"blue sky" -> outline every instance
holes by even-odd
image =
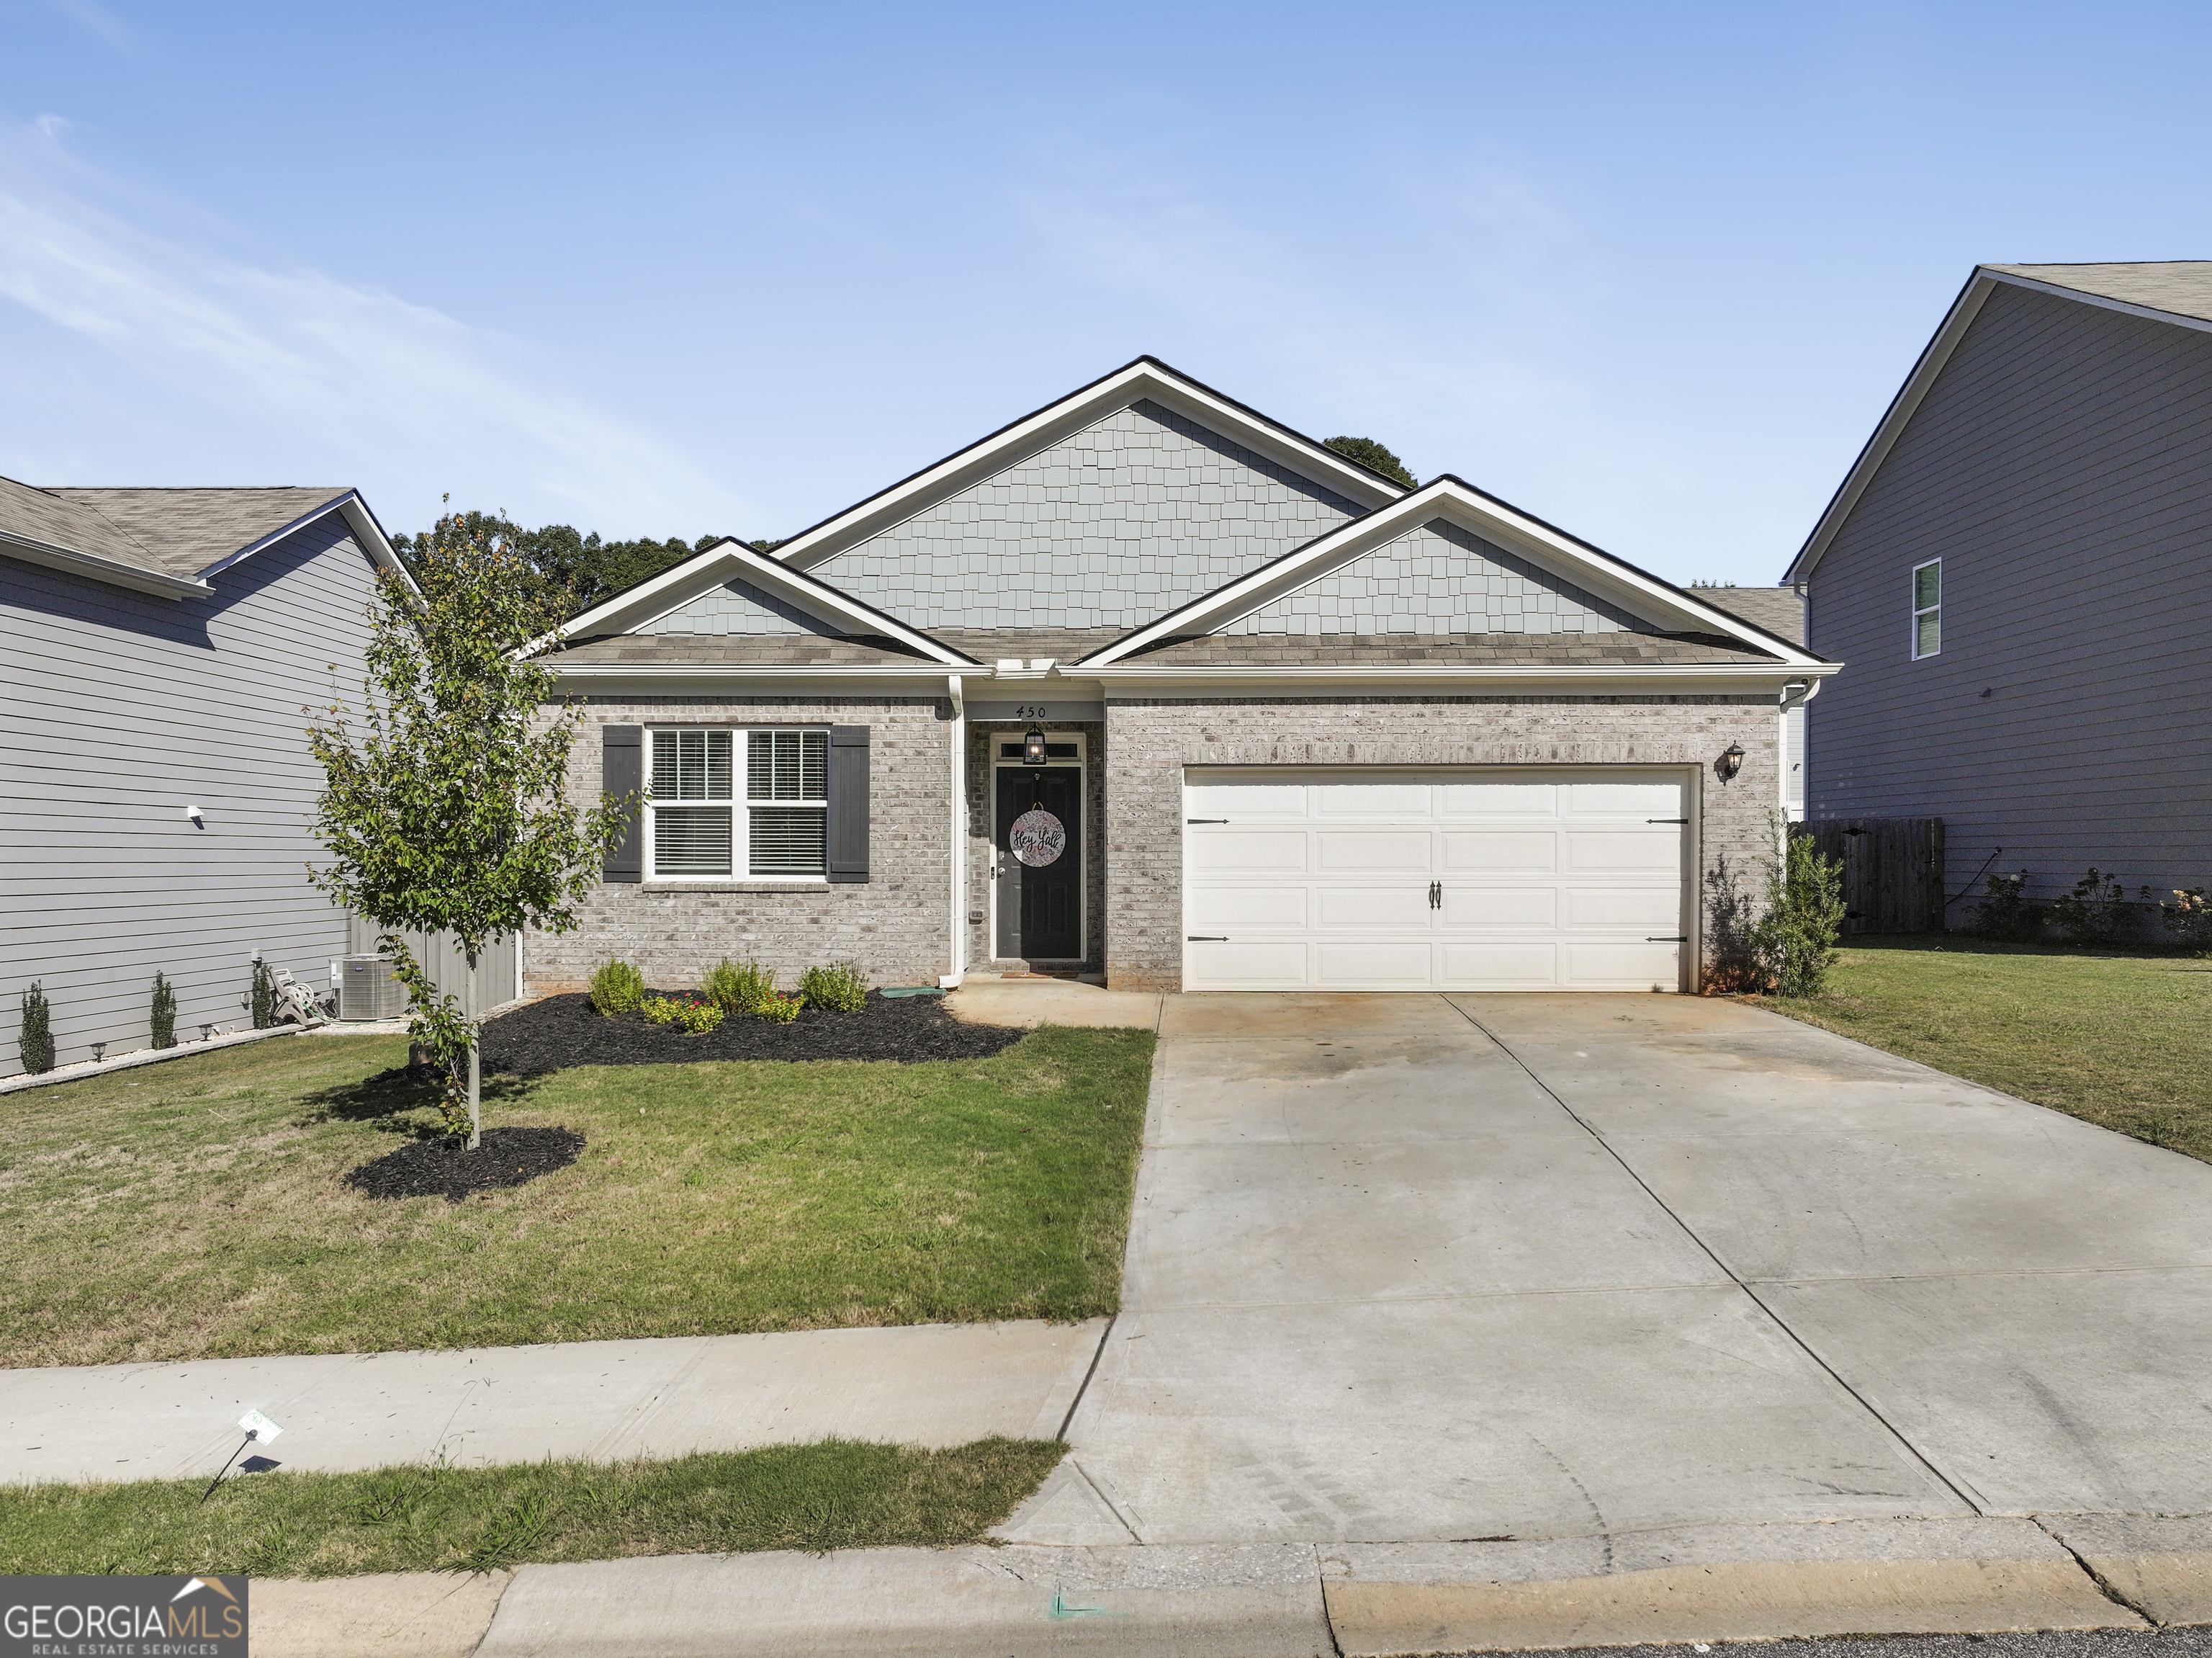
[[[2202,65],[2212,58],[2212,8],[2113,5],[848,5],[136,4],[128,0],[0,1],[0,473],[43,484],[356,483],[392,529],[425,523],[441,498],[620,535],[786,534],[1145,351],[1306,431],[1376,436],[1424,477],[1448,470],[1672,578],[1774,581],[1973,264],[2212,256]]]

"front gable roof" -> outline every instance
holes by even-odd
[[[2118,264],[2043,265],[1983,265],[1976,267],[1788,569],[1783,581],[1792,583],[1806,581],[1835,538],[1960,344],[1990,294],[2002,283],[2192,330],[2212,332],[2212,260]]]
[[[1240,633],[1285,640],[1334,634],[1370,639],[1443,641],[1516,634],[1560,636],[1547,653],[1612,634],[1701,636],[1735,660],[1746,654],[1794,667],[1830,666],[1800,647],[1485,493],[1449,474],[1161,618],[1081,661],[1079,669],[1108,667],[1174,642]],[[1547,652],[1530,644],[1514,652],[1534,661]]]
[[[553,637],[535,642],[530,649],[543,650],[561,639],[574,641],[565,654],[574,655],[587,643],[616,634],[734,632],[768,637],[761,626],[701,626],[708,615],[760,611],[788,623],[802,619],[817,628],[820,637],[883,637],[927,661],[954,667],[976,666],[972,657],[805,573],[731,538],[578,615]]]

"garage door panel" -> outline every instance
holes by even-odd
[[[1563,947],[1568,979],[1575,984],[1596,988],[1675,990],[1679,980],[1680,945],[1635,942],[1604,943],[1593,942],[1571,943]]]
[[[1576,930],[1609,929],[1650,933],[1679,931],[1681,922],[1681,895],[1677,887],[1570,887],[1564,890],[1565,925]]]
[[[1345,830],[1321,830],[1315,832],[1316,869],[1322,872],[1416,872],[1425,879],[1431,869],[1434,855],[1434,834],[1428,831]]]
[[[1427,885],[1401,882],[1389,886],[1352,886],[1323,885],[1315,887],[1314,925],[1322,930],[1410,931],[1425,933],[1431,930],[1431,915]]]
[[[1193,889],[1185,908],[1186,931],[1198,933],[1255,931],[1304,933],[1313,926],[1312,893],[1307,887],[1267,886],[1199,887]]]
[[[1556,929],[1559,923],[1559,893],[1555,887],[1456,887],[1445,886],[1438,920],[1446,930],[1514,929]]]
[[[1303,829],[1266,830],[1224,827],[1191,834],[1187,844],[1187,862],[1191,871],[1226,875],[1263,875],[1308,872],[1310,857],[1310,836]]]
[[[1551,871],[1559,866],[1560,836],[1556,829],[1478,831],[1445,830],[1439,838],[1442,844],[1441,868],[1446,872]]]
[[[1308,789],[1300,783],[1197,783],[1187,786],[1185,798],[1188,816],[1304,820],[1308,815]]]
[[[1680,817],[1680,784],[1672,783],[1597,782],[1569,783],[1565,789],[1566,814],[1574,817],[1597,815]]]
[[[1434,981],[1433,945],[1427,938],[1404,940],[1372,940],[1358,942],[1323,941],[1312,946],[1317,972],[1316,983],[1325,988],[1430,988]]]
[[[1614,871],[1629,872],[1664,871],[1673,874],[1680,869],[1682,838],[1674,830],[1621,830],[1614,831],[1576,830],[1566,833],[1565,867],[1569,873]]]
[[[1552,783],[1446,783],[1438,788],[1441,816],[1451,820],[1506,818],[1557,818],[1561,787]]]
[[[1300,942],[1197,942],[1186,944],[1187,984],[1189,989],[1298,989],[1311,984],[1308,946]]]
[[[1351,819],[1397,822],[1424,821],[1432,816],[1434,788],[1427,783],[1368,783],[1353,784],[1321,784],[1312,787],[1312,810],[1317,820],[1339,820]]]
[[[1449,942],[1439,948],[1442,982],[1438,989],[1471,989],[1492,986],[1504,988],[1550,988],[1559,984],[1559,947],[1552,942],[1493,941]]]

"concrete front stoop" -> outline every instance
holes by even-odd
[[[1085,1653],[1188,1658],[1344,1658],[1856,1635],[2145,1629],[2212,1620],[2212,1520],[2086,1516],[2046,1519],[1942,1519],[1686,1527],[1547,1541],[981,1546],[665,1557],[524,1568],[490,1578],[419,1576],[255,1583],[252,1602],[258,1658],[932,1658],[987,1652],[997,1658]]]

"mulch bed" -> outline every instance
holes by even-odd
[[[440,1138],[413,1143],[348,1173],[343,1183],[372,1198],[391,1199],[439,1195],[453,1204],[489,1190],[516,1186],[574,1163],[586,1144],[585,1137],[564,1128],[509,1126],[483,1130],[477,1149],[468,1150],[462,1141]]]
[[[788,1025],[734,1014],[713,1032],[696,1035],[649,1024],[636,1011],[608,1019],[596,1012],[583,992],[550,997],[491,1019],[483,1027],[481,1063],[483,1071],[528,1076],[580,1065],[666,1064],[706,1060],[867,1060],[915,1063],[990,1058],[1027,1034],[1021,1029],[962,1023],[951,1018],[937,996],[887,998],[870,991],[864,1010],[852,1015],[807,1007]]]

